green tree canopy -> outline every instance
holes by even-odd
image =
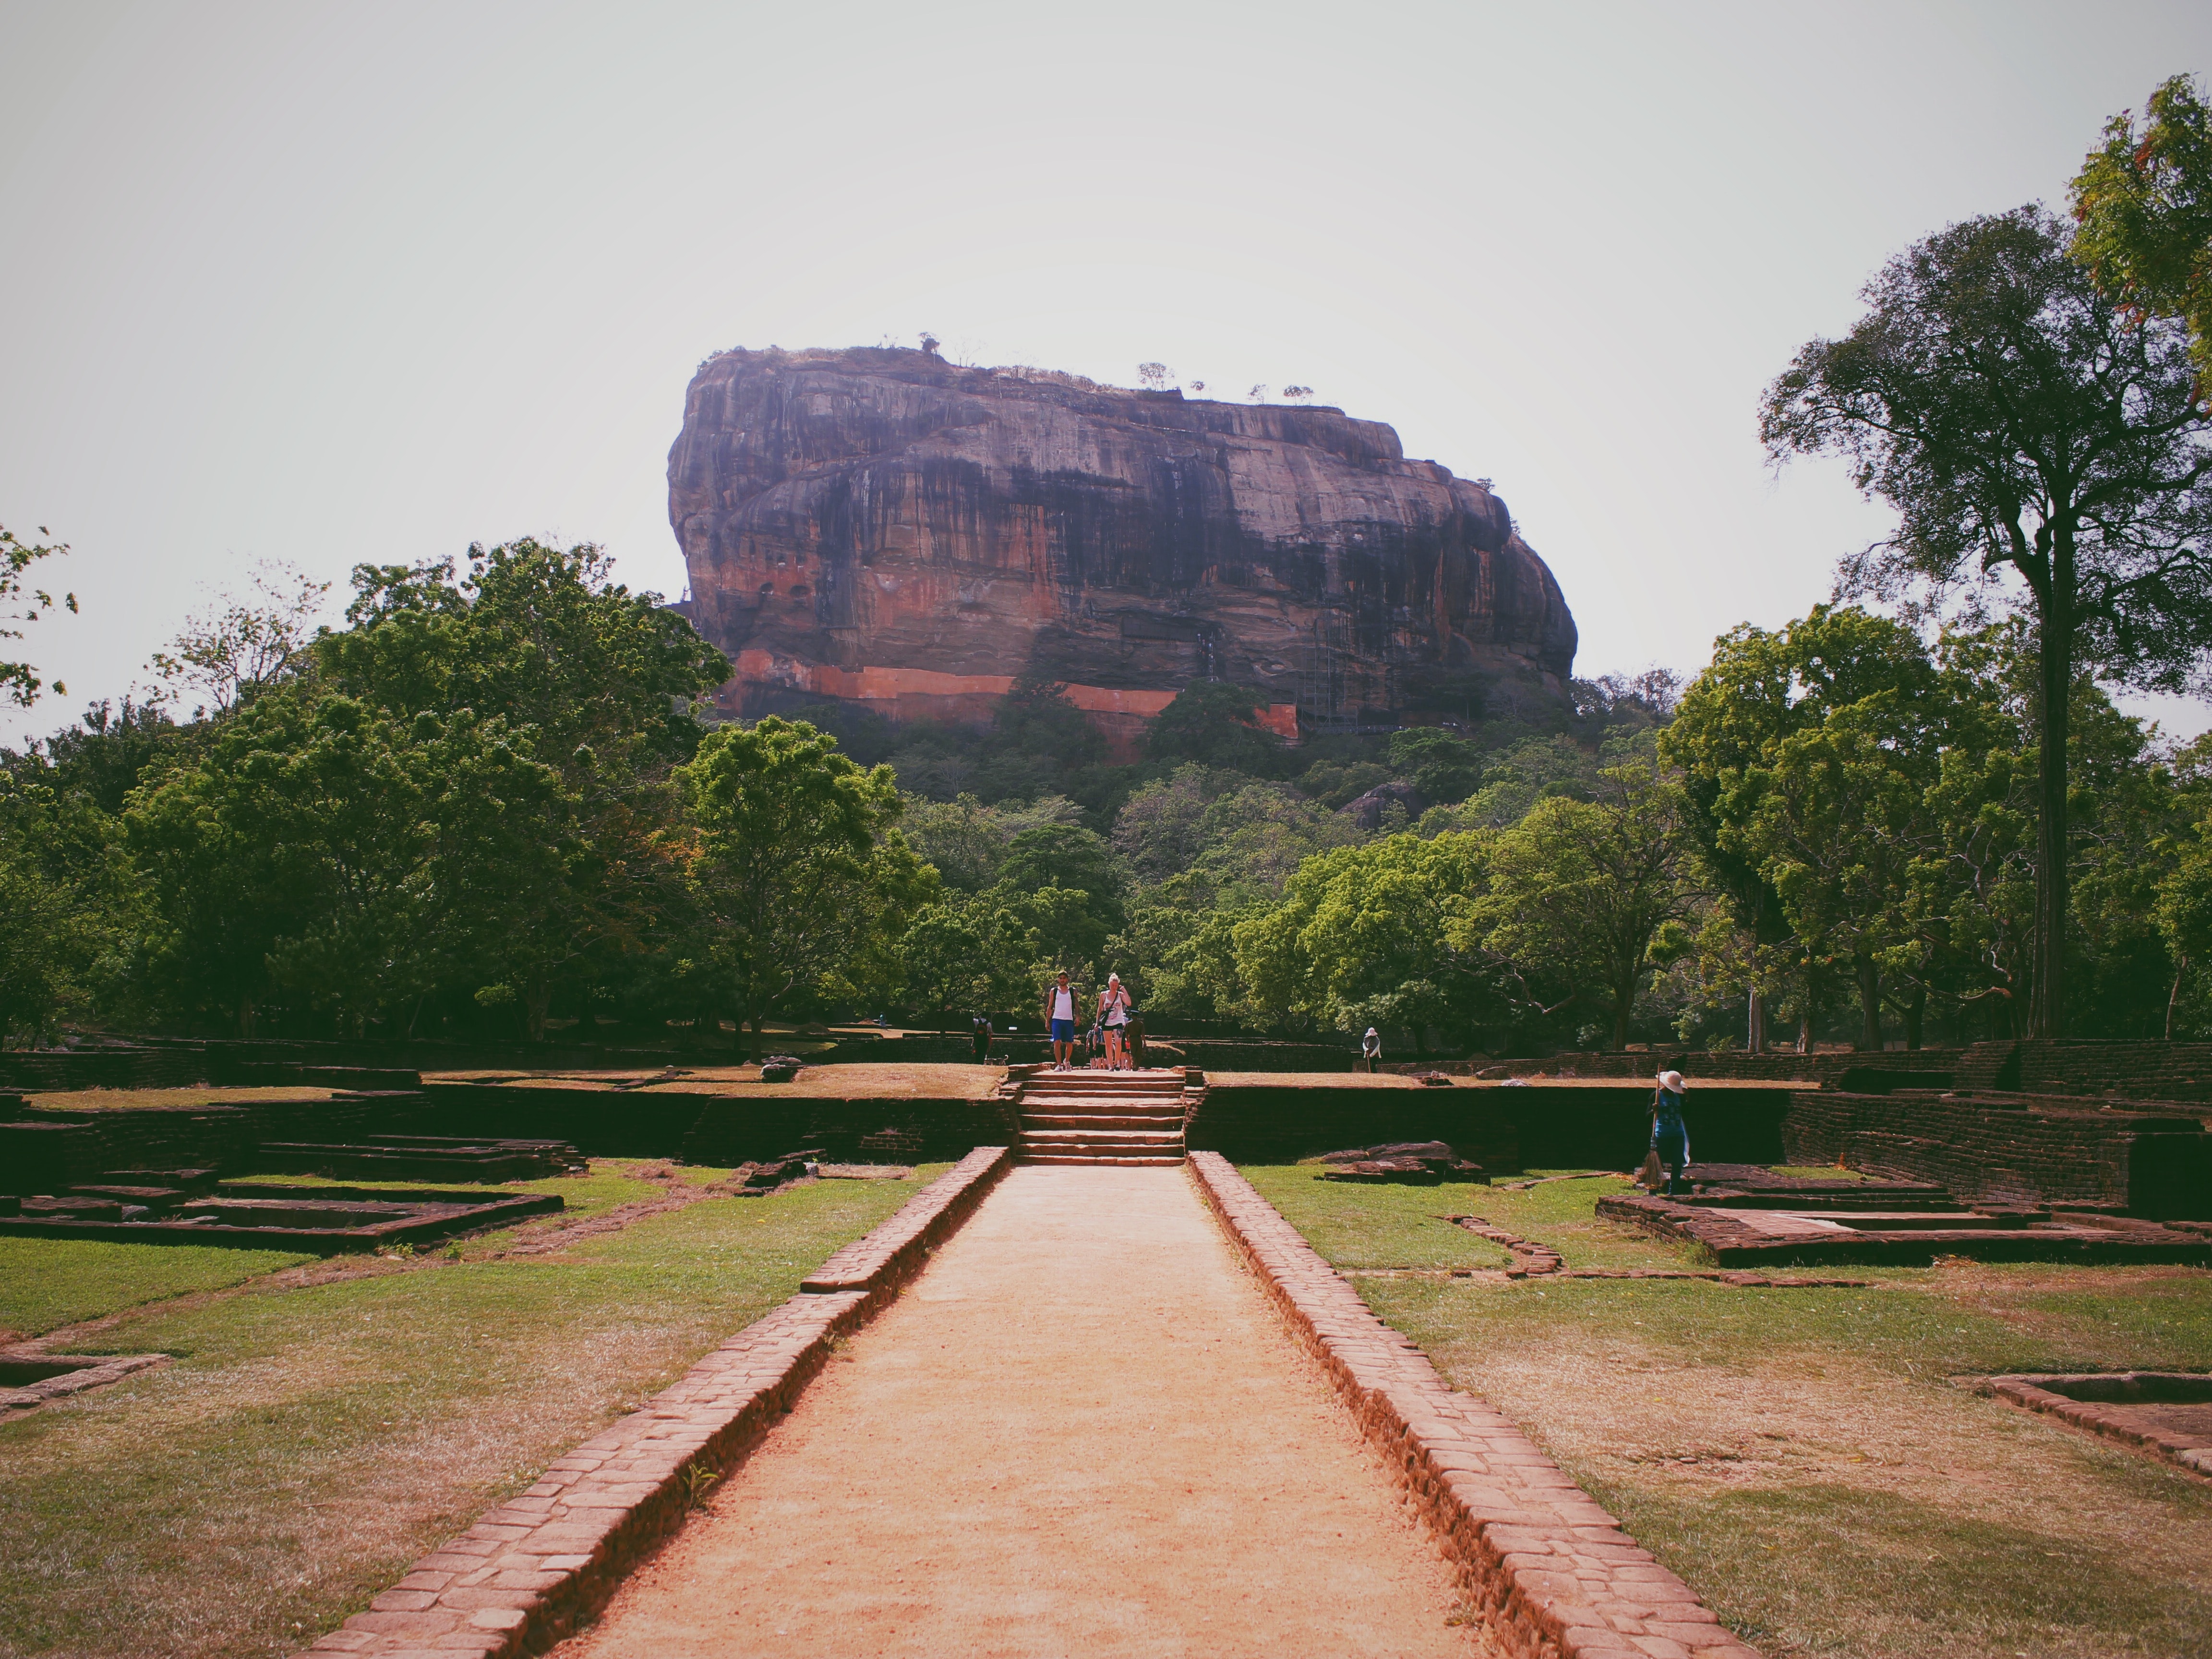
[[[1858,488],[1898,510],[1898,532],[1844,564],[1840,586],[1886,599],[1935,597],[2010,567],[2035,620],[2040,667],[2038,896],[2030,1033],[2057,1036],[2063,1029],[2068,827],[2067,716],[2078,665],[2133,684],[2176,689],[2200,667],[2212,638],[2212,562],[2203,540],[2212,507],[2212,447],[2196,392],[2185,330],[2172,323],[2125,318],[2070,256],[2064,227],[2038,208],[1954,224],[1891,261],[1864,291],[1869,311],[1844,338],[1811,341],[1765,393],[1761,431],[1772,458],[1832,453],[1845,459]]]
[[[316,644],[324,671],[334,688],[398,714],[469,708],[538,730],[540,755],[569,772],[578,767],[578,750],[641,750],[639,759],[680,760],[690,753],[699,737],[689,703],[728,678],[730,663],[652,592],[634,593],[612,580],[611,558],[594,544],[562,550],[526,539],[490,548],[471,546],[465,575],[447,559],[413,566],[356,567],[347,630],[324,635]]]
[[[760,1024],[797,995],[817,994],[826,981],[850,977],[850,965],[906,934],[908,919],[933,898],[934,874],[915,859],[894,826],[902,805],[889,767],[864,771],[813,726],[770,716],[749,727],[721,726],[705,736],[695,757],[676,772],[696,827],[688,862],[707,955],[721,992],[758,1053]]]
[[[1389,743],[1390,763],[1399,775],[1407,779],[1431,805],[1450,805],[1464,800],[1481,785],[1486,769],[1485,756],[1475,745],[1435,727],[1419,727],[1394,733]]]
[[[1644,766],[1607,768],[1599,798],[1587,803],[1554,796],[1540,800],[1521,823],[1498,836],[1489,853],[1490,891],[1480,915],[1487,951],[1511,964],[1527,984],[1561,983],[1607,1017],[1613,1048],[1625,1047],[1642,977],[1688,947],[1680,924],[1691,912],[1690,842],[1683,823],[1680,790]]]
[[[2212,380],[2212,108],[2190,76],[2177,74],[2152,91],[2140,128],[2129,111],[2107,122],[2101,146],[2089,154],[2069,188],[2076,228],[2072,251],[2114,301],[2146,313],[2179,319],[2188,327],[2202,385]]]
[[[0,525],[0,641],[24,638],[21,624],[35,623],[58,606],[52,593],[27,584],[25,574],[37,561],[67,554],[67,544],[25,543]],[[33,663],[0,659],[0,695],[26,708],[36,701],[44,684]],[[73,613],[79,608],[74,593],[64,593],[58,606]],[[52,532],[40,526],[38,534],[47,537]],[[57,681],[53,689],[63,693],[66,688]]]
[[[1232,769],[1260,776],[1272,775],[1279,765],[1284,743],[1280,737],[1260,725],[1261,701],[1252,690],[1222,681],[1197,679],[1186,685],[1152,722],[1146,737],[1146,755],[1154,762],[1193,762],[1205,766]]]

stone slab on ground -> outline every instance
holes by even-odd
[[[2055,1213],[2051,1221],[2013,1225],[2002,1215],[1972,1213],[1954,1218],[1935,1213],[1891,1218],[1887,1228],[1881,1215],[1837,1210],[1808,1215],[1801,1211],[1750,1209],[1680,1202],[1657,1196],[1613,1194],[1598,1200],[1597,1216],[1637,1226],[1650,1233],[1702,1246],[1721,1267],[1823,1263],[1924,1267],[1940,1256],[1960,1255],[1978,1261],[2212,1265],[2212,1241],[2188,1229],[2119,1218]]]
[[[465,1533],[423,1558],[369,1607],[314,1643],[312,1654],[369,1654],[382,1659],[472,1654],[498,1658],[542,1650],[603,1604],[639,1557],[681,1524],[707,1481],[746,1453],[792,1407],[841,1337],[861,1326],[963,1218],[1007,1165],[1006,1148],[980,1148],[863,1239],[878,1243],[853,1259],[866,1267],[848,1288],[798,1294],[700,1360],[676,1383],[550,1465],[526,1492],[489,1511]]]
[[[569,1659],[716,1653],[757,1655],[1463,1655],[1480,1651],[1479,1628],[1449,1623],[1457,1603],[1452,1571],[1313,1361],[1291,1340],[1179,1168],[1024,1165],[1012,1171],[895,1305],[850,1342],[700,1517],[619,1592],[598,1625],[560,1651]]]
[[[1328,1366],[1372,1440],[1386,1452],[1453,1553],[1470,1595],[1490,1613],[1492,1635],[1506,1651],[1540,1659],[1756,1659],[1756,1651],[1728,1632],[1680,1578],[1660,1565],[1520,1431],[1486,1404],[1449,1388],[1424,1354],[1373,1315],[1347,1282],[1218,1153],[1194,1152],[1191,1172],[1287,1316]]]

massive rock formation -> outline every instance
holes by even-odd
[[[690,572],[690,615],[738,666],[724,702],[749,714],[825,697],[860,699],[891,717],[981,718],[1021,675],[1066,683],[1070,699],[1125,738],[1194,678],[1212,676],[1252,688],[1284,732],[1443,717],[1564,696],[1577,636],[1560,588],[1493,493],[1433,462],[1406,460],[1393,428],[1331,409],[1188,401],[1180,392],[1116,390],[1046,370],[964,368],[917,350],[860,349],[839,351],[726,351],[703,363],[689,388],[684,428],[670,454],[671,519]]]

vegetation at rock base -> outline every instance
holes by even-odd
[[[1837,596],[1778,629],[1734,628],[1689,684],[1662,667],[1537,690],[1461,669],[1407,674],[1406,730],[1321,726],[1289,743],[1249,687],[1197,677],[1134,739],[1111,736],[1042,672],[1019,678],[985,729],[884,719],[830,702],[721,725],[702,701],[731,665],[655,596],[620,586],[602,550],[519,541],[449,560],[356,568],[344,624],[307,634],[317,586],[276,566],[252,598],[192,618],[154,665],[169,683],[0,762],[0,1042],[47,1037],[64,1018],[185,1031],[397,1036],[757,1039],[761,1021],[883,1012],[955,1024],[977,1012],[1032,1019],[1039,985],[1064,966],[1087,994],[1117,970],[1153,1020],[1313,1036],[1383,1027],[1389,1051],[1543,1052],[1599,1044],[1958,1041],[2027,1034],[2212,1036],[2212,740],[2177,745],[2114,707],[2115,690],[2200,688],[2212,658],[2212,416],[2203,395],[2212,170],[2205,100],[2185,76],[2113,122],[2074,182],[2072,225],[2033,205],[1966,220],[1919,240],[1876,272],[1850,331],[1807,343],[1765,393],[1761,430],[1771,457],[1838,456],[1897,528],[1840,563]],[[0,626],[52,608],[25,573],[64,550],[0,538]],[[31,665],[3,663],[0,685],[21,702],[41,689]]]

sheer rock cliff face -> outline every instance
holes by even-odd
[[[731,351],[708,360],[695,376],[669,465],[671,520],[688,562],[693,620],[738,666],[723,702],[748,714],[828,697],[857,701],[894,718],[981,719],[1020,676],[1066,683],[1069,698],[1125,741],[1193,678],[1212,676],[1254,689],[1285,735],[1362,722],[1447,718],[1564,696],[1577,635],[1560,588],[1491,491],[1432,462],[1406,460],[1394,429],[1330,409],[1232,404],[1110,388],[1042,371],[958,368],[915,350],[861,349],[832,352]]]

